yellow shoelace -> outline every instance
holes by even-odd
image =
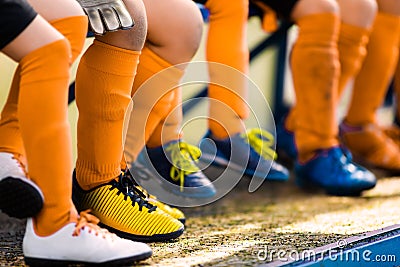
[[[242,134],[242,136],[251,147],[260,155],[265,159],[268,160],[274,160],[277,158],[277,154],[274,150],[274,137],[272,134],[265,130],[259,128],[255,128],[247,131],[247,132]]]
[[[176,182],[180,181],[180,191],[183,192],[184,182],[185,176],[192,173],[199,171],[199,169],[192,161],[197,161],[201,154],[200,149],[195,146],[189,144],[184,142],[179,142],[169,145],[165,150],[171,153],[172,165],[170,172],[170,176],[172,180]]]

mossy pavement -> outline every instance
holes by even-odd
[[[255,193],[248,193],[248,180],[245,176],[240,183],[228,195],[216,202],[202,207],[184,209],[187,217],[186,230],[183,236],[176,240],[165,243],[151,243],[154,253],[152,258],[140,263],[140,266],[255,266],[272,260],[275,255],[260,259],[260,251],[284,250],[288,252],[308,250],[328,244],[337,242],[347,237],[393,225],[399,223],[400,205],[400,177],[379,178],[377,187],[359,197],[338,197],[328,196],[321,192],[306,192],[296,186],[293,177],[286,183],[266,182]],[[24,221],[10,219],[4,215],[0,215],[0,266],[24,266],[21,245],[23,234]]]

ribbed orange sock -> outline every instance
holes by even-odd
[[[59,40],[35,51],[23,58],[20,63],[20,91],[18,105],[18,117],[29,167],[29,176],[42,190],[45,198],[43,210],[36,216],[36,230],[38,235],[49,235],[56,231],[69,221],[69,215],[71,207],[71,197],[72,153],[70,131],[67,116],[67,92],[69,76],[70,48],[66,40]]]
[[[363,125],[376,122],[376,111],[382,103],[389,83],[395,69],[396,65],[399,46],[400,34],[400,17],[382,13],[378,13],[374,23],[373,28],[367,48],[368,53],[365,59],[361,69],[354,82],[352,99],[350,105],[345,121],[352,125]]]
[[[248,80],[245,74],[248,74],[249,55],[247,37],[248,1],[239,0],[235,1],[225,0],[208,0],[205,5],[210,11],[210,16],[207,45],[206,49],[207,59],[209,63],[210,83],[208,89],[208,96],[210,97],[209,110],[209,127],[214,136],[221,138],[225,138],[231,135],[245,130],[244,125],[242,120],[248,117],[249,109],[246,102],[248,90]],[[229,45],[224,44],[229,40]]]
[[[149,48],[145,47],[142,52],[138,69],[138,73],[135,79],[133,87],[133,100],[134,104],[128,127],[125,146],[125,155],[127,162],[134,162],[136,158],[147,142],[157,126],[168,114],[171,109],[173,100],[175,96],[175,90],[178,85],[180,80],[183,75],[183,71],[175,67],[150,50]]]
[[[170,104],[171,108],[167,113],[165,118],[161,120],[152,133],[149,138],[146,144],[148,147],[153,148],[158,147],[171,141],[177,140],[182,137],[181,129],[183,118],[182,109],[180,105],[182,102],[182,93],[181,88],[176,88],[178,89],[174,89],[174,94],[172,100]]]
[[[394,86],[396,101],[396,116],[399,120],[400,118],[400,61],[398,61],[394,76]]]
[[[138,63],[140,52],[128,50],[109,45],[95,40],[82,57],[78,68],[76,80],[76,99],[79,112],[78,127],[78,156],[76,166],[77,180],[84,189],[89,189],[113,179],[120,174],[120,167],[123,151],[123,136],[124,120],[131,98],[132,86]]]
[[[336,15],[327,13],[306,16],[297,21],[299,28],[299,35],[292,52],[291,62],[296,98],[296,110],[295,133],[296,143],[298,147],[299,155],[299,159],[302,161],[308,160],[317,149],[328,148],[338,144],[337,137],[336,112],[337,90],[339,75],[339,67],[337,44],[340,21]]]

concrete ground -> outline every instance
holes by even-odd
[[[183,209],[187,216],[187,228],[182,238],[166,243],[150,243],[155,255],[150,259],[140,263],[140,266],[252,266],[271,261],[276,255],[260,258],[262,251],[283,250],[289,253],[298,252],[341,241],[347,237],[400,223],[400,177],[392,177],[380,178],[377,187],[359,197],[338,197],[328,196],[321,192],[306,192],[300,189],[295,185],[293,176],[287,183],[265,183],[254,193],[248,193],[248,180],[245,176],[234,190],[220,200],[204,207]],[[24,221],[12,220],[4,215],[0,215],[0,266],[24,266],[21,246]],[[216,170],[208,170],[209,175],[214,174]]]

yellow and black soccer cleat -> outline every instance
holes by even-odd
[[[135,183],[130,177],[122,175],[108,183],[86,191],[79,186],[74,173],[73,184],[73,200],[76,207],[79,211],[90,209],[92,214],[100,219],[100,225],[121,237],[136,241],[147,242],[154,242],[165,241],[177,238],[181,236],[184,230],[184,225],[179,221],[163,211],[155,205],[148,202],[145,195],[141,191],[136,188]]]
[[[127,169],[122,171],[123,175],[128,177],[133,181],[135,182],[135,187],[139,190],[146,196],[146,200],[153,205],[154,205],[174,218],[185,224],[186,219],[184,213],[180,210],[178,208],[172,207],[158,200],[156,196],[150,194],[142,187],[136,183],[131,172],[130,172],[128,168]]]

